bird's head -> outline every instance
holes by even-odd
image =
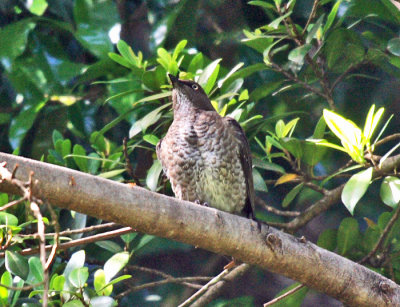
[[[210,100],[207,95],[199,84],[193,81],[187,80],[181,80],[174,76],[170,74],[168,74],[173,86],[172,96],[173,98],[173,109],[176,111],[180,109],[192,108],[193,107],[201,110],[214,111],[213,107]]]

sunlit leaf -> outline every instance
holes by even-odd
[[[341,198],[344,204],[351,214],[353,214],[355,206],[367,190],[371,182],[373,172],[373,168],[371,167],[352,176],[346,184],[342,192]]]
[[[114,255],[108,260],[107,261],[104,266],[104,270],[107,283],[111,281],[111,280],[121,269],[125,267],[129,260],[129,253],[127,252],[121,252]]]

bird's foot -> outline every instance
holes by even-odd
[[[228,263],[228,264],[224,266],[224,270],[229,270],[239,265],[240,264],[236,259],[232,257],[232,261]]]
[[[201,201],[197,199],[197,200],[194,201],[194,203],[202,206],[209,207],[209,204],[206,202],[202,203]]]

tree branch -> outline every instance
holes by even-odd
[[[151,192],[139,187],[133,187],[69,169],[8,154],[0,153],[0,161],[7,162],[6,168],[11,171],[17,162],[19,166],[16,177],[21,180],[27,180],[31,171],[35,172],[32,195],[60,207],[76,211],[102,219],[116,222],[123,225],[131,226],[134,230],[171,239],[200,247],[213,252],[232,256],[236,259],[284,275],[318,291],[323,292],[350,306],[400,306],[400,287],[391,280],[341,256],[323,249],[309,242],[299,239],[270,227],[263,226],[260,231],[256,222],[242,217]],[[1,180],[0,191],[15,194],[20,193],[19,189],[7,180]],[[385,160],[394,163],[395,157]],[[75,184],[69,185],[72,176]]]

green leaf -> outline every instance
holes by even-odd
[[[104,270],[106,278],[106,283],[110,282],[113,277],[122,269],[126,266],[129,261],[130,256],[128,252],[120,252],[111,257],[105,264],[104,266]]]
[[[74,154],[73,158],[76,164],[80,170],[84,172],[88,172],[88,162],[86,158],[86,150],[81,145],[77,144],[75,144],[73,148],[73,154]]]
[[[147,134],[143,136],[143,140],[144,140],[149,143],[155,146],[157,145],[160,139],[155,135],[153,134]]]
[[[103,240],[105,241],[101,241],[95,242],[95,244],[102,248],[111,252],[112,253],[117,253],[122,251],[122,248],[115,242],[108,240]]]
[[[80,251],[74,253],[69,260],[64,270],[63,274],[67,280],[69,276],[72,271],[78,268],[82,268],[84,266],[85,262],[85,252],[84,250],[80,250]]]
[[[373,167],[371,167],[358,173],[353,175],[350,179],[346,184],[342,192],[341,198],[344,204],[351,214],[354,214],[354,209],[359,200],[360,200],[367,190],[371,182],[372,178],[373,171]]]
[[[187,40],[183,40],[179,42],[175,48],[174,52],[173,53],[172,58],[175,62],[177,60],[179,55],[183,50],[186,46],[187,44]]]
[[[134,53],[132,49],[125,41],[121,40],[119,40],[117,44],[117,48],[120,53],[125,60],[129,62],[130,65],[128,66],[132,67],[132,66],[136,67],[140,66],[140,64],[137,57]]]
[[[28,261],[29,265],[30,272],[34,278],[35,279],[33,283],[39,283],[43,281],[44,279],[44,274],[42,265],[39,258],[37,257],[30,257]]]
[[[162,169],[162,168],[161,164],[159,160],[154,160],[152,167],[149,170],[146,179],[146,184],[148,188],[152,191],[156,191],[158,184],[158,180],[160,176]]]
[[[224,78],[220,79],[218,82],[218,87],[221,88],[225,82],[227,80],[237,71],[245,64],[241,62],[242,63],[240,63],[236,65],[226,74]]]
[[[208,94],[209,94],[214,85],[218,75],[219,69],[219,62],[223,59],[217,59],[209,64],[203,71],[199,77],[198,82],[203,88],[207,95]]]
[[[339,227],[337,237],[337,248],[338,254],[342,255],[346,255],[353,247],[357,245],[360,236],[359,227],[357,220],[353,218],[346,218],[342,220],[342,221]]]
[[[254,158],[253,161],[253,166],[259,168],[266,170],[275,172],[279,173],[284,174],[285,172],[284,168],[277,164],[266,161],[260,159]]]
[[[389,41],[387,47],[388,51],[394,55],[396,56],[400,56],[400,38],[394,38],[390,40]]]
[[[292,11],[290,11],[285,14],[277,18],[268,25],[270,27],[274,29],[278,29],[278,28],[280,24],[285,18],[289,17],[292,13]]]
[[[321,28],[325,15],[326,14],[322,14],[315,23],[312,27],[307,35],[306,39],[306,43],[308,44],[315,38],[319,39],[319,35],[317,35],[316,35],[318,31],[318,34],[320,33],[319,31]]]
[[[323,119],[323,115],[319,120],[315,128],[312,138],[315,139],[322,139],[324,136],[326,127],[326,123],[324,117]]]
[[[304,183],[301,183],[296,186],[287,194],[282,202],[282,207],[285,208],[289,206],[289,205],[294,199],[302,189],[304,185]]]
[[[382,116],[384,111],[384,108],[380,108],[376,113],[374,113],[375,109],[375,105],[372,105],[368,113],[365,124],[363,133],[365,140],[365,141],[368,145],[370,144],[370,140]]]
[[[9,213],[3,212],[4,211],[0,212],[0,225],[15,226],[19,225],[18,224],[18,218],[15,216]]]
[[[7,306],[8,304],[9,291],[7,288],[1,287],[0,288],[0,302],[1,306]],[[11,286],[12,286],[12,277],[10,273],[11,272],[5,271],[2,275],[0,281],[2,285]]]
[[[31,13],[36,15],[41,17],[46,10],[48,6],[48,4],[46,0],[33,0],[28,8]]]
[[[345,150],[351,157],[356,162],[361,164],[365,162],[364,155],[364,147],[362,143],[362,133],[360,129],[351,121],[346,119],[340,115],[326,109],[324,109],[323,114],[325,120],[328,126],[335,135],[340,139],[343,146]]]
[[[47,101],[41,101],[41,102],[34,104],[29,105],[25,105],[23,109],[17,116],[12,119],[9,132],[9,136],[11,145],[14,149],[20,146],[25,136],[28,131],[32,126],[36,118],[40,111],[45,105]],[[1,38],[0,40],[0,47],[1,45]]]
[[[333,7],[331,11],[328,16],[327,21],[323,28],[323,32],[325,35],[327,31],[328,31],[332,25],[337,14],[337,12],[342,1],[343,0],[338,0]]]
[[[337,245],[337,235],[338,231],[333,229],[325,229],[320,235],[317,242],[317,245],[325,249],[333,252],[336,249]]]
[[[270,3],[268,3],[264,1],[249,1],[248,4],[256,6],[262,7],[268,10],[276,10],[276,7]]]
[[[17,253],[13,252],[7,250],[5,253],[5,264],[6,268],[8,271],[24,280],[28,277],[29,271],[29,267],[28,260],[24,257]]]
[[[203,67],[203,57],[202,53],[197,53],[192,59],[188,67],[187,71],[193,74],[196,74],[197,71]]]
[[[54,147],[55,146],[58,140],[64,140],[63,136],[62,135],[58,130],[54,130],[52,134],[52,139]]]
[[[311,44],[305,44],[292,50],[290,52],[288,56],[288,59],[293,62],[294,62],[299,65],[303,65],[305,56],[307,55],[310,50],[311,50],[312,46]]]
[[[380,196],[383,202],[387,205],[391,207],[396,208],[398,205],[400,201],[400,179],[396,177],[390,176],[386,176],[388,177],[385,177],[381,185],[380,192]]]
[[[71,272],[68,277],[69,282],[75,287],[78,288],[83,288],[89,276],[88,268],[86,267],[80,267],[82,268],[77,268],[71,271]]]
[[[76,299],[75,300],[71,300],[61,306],[65,307],[85,307],[85,306],[80,300]]]
[[[112,292],[113,288],[112,286],[106,287],[105,287],[107,283],[104,270],[100,269],[96,271],[94,275],[94,282],[93,282],[95,290],[97,294],[98,295],[102,295],[109,296]]]
[[[113,60],[115,62],[127,68],[132,68],[132,65],[128,60],[121,56],[115,53],[111,52],[108,53],[109,58]]]
[[[136,121],[132,126],[129,131],[129,138],[133,137],[139,133],[145,130],[150,126],[157,122],[161,116],[161,111],[166,108],[170,106],[170,102],[157,108],[146,115],[141,119]]]
[[[0,60],[8,70],[11,64],[14,59],[23,53],[26,47],[27,42],[29,33],[34,29],[35,25],[32,19],[26,18],[20,21],[14,22],[5,26],[0,29]],[[7,62],[3,61],[7,59]]]
[[[268,189],[266,185],[264,180],[261,175],[258,171],[258,170],[253,168],[252,172],[254,185],[254,189],[257,191],[268,192]]]
[[[125,167],[124,169],[117,169],[110,171],[101,173],[97,176],[108,179],[113,178],[117,176],[118,176],[126,171]]]
[[[57,291],[62,291],[64,287],[65,281],[65,276],[63,275],[59,275],[54,278],[50,284],[50,289]]]

